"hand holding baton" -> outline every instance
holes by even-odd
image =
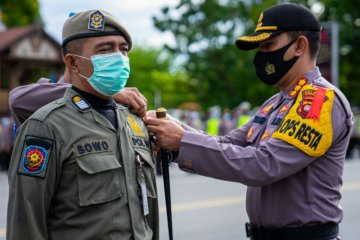
[[[169,239],[173,240],[172,217],[171,204],[170,179],[169,174],[169,164],[172,159],[172,155],[171,152],[169,152],[163,149],[160,150],[162,165],[163,177],[166,206],[167,218],[168,223]],[[156,111],[156,115],[158,119],[166,119],[166,109],[164,108],[158,108]]]

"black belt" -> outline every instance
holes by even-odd
[[[320,225],[305,227],[283,228],[270,228],[258,227],[254,226],[247,222],[245,225],[247,237],[253,240],[327,240],[337,238],[339,233],[339,228],[338,224],[331,223]]]

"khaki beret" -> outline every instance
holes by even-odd
[[[65,22],[63,26],[62,35],[62,48],[69,42],[76,39],[83,38],[102,36],[120,35],[124,37],[129,45],[129,52],[132,47],[132,40],[129,33],[122,24],[116,17],[109,13],[103,10],[89,10],[81,12],[75,14],[71,14]]]

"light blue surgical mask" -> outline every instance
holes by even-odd
[[[112,97],[118,93],[123,89],[126,84],[130,74],[130,66],[128,57],[119,52],[114,53],[94,55],[89,58],[78,55],[73,54],[79,57],[91,60],[93,65],[94,71],[92,76],[88,78],[79,73],[79,75],[84,78],[88,80],[89,83],[96,91],[105,96]]]

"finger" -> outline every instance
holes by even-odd
[[[136,109],[138,109],[138,112],[146,111],[147,107],[147,101],[139,95],[138,94],[134,94],[131,100],[135,103],[133,104],[136,105]]]
[[[145,118],[156,118],[156,111],[154,110],[150,110],[146,112]]]
[[[149,125],[148,124],[147,129],[150,134],[155,134],[155,135],[160,132],[160,130],[158,126],[154,125]]]
[[[145,125],[158,126],[160,125],[162,120],[161,120],[154,118],[144,118],[144,121]]]
[[[142,118],[146,116],[146,109],[142,108],[144,109],[139,109],[138,114],[138,116]]]

